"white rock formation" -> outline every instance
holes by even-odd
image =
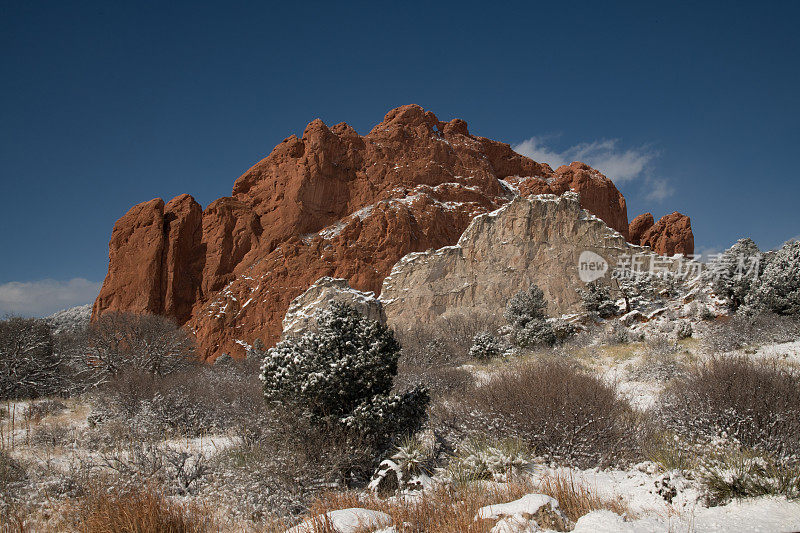
[[[568,191],[563,196],[545,195],[515,198],[512,202],[491,213],[477,216],[464,232],[457,245],[424,252],[407,254],[395,265],[383,284],[381,296],[388,323],[394,327],[410,327],[417,323],[429,323],[441,317],[476,314],[501,315],[507,301],[517,292],[535,283],[543,290],[552,316],[580,311],[581,300],[578,291],[587,280],[600,279],[610,280],[612,273],[624,259],[636,255],[639,268],[647,270],[660,268],[674,271],[684,259],[659,257],[645,248],[632,245],[598,218],[581,209],[577,194]],[[606,265],[592,263],[585,260],[598,257],[606,261]]]
[[[284,337],[301,333],[315,326],[315,314],[326,307],[331,302],[344,302],[354,307],[357,311],[371,319],[385,323],[385,316],[380,302],[372,292],[363,292],[351,288],[345,279],[323,277],[292,301],[283,320],[282,324]]]

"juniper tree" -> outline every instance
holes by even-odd
[[[532,347],[538,344],[552,345],[557,341],[552,325],[546,321],[546,303],[543,292],[537,285],[532,285],[526,290],[519,291],[509,301],[504,312],[504,316],[513,329],[512,336],[515,344],[522,347]]]
[[[365,317],[348,305],[334,302],[317,316],[317,329],[282,341],[266,352],[260,374],[266,401],[295,408],[313,421],[332,423],[355,430],[381,441],[416,430],[423,419],[429,398],[425,387],[418,386],[401,394],[393,394],[392,390],[401,347],[391,330],[378,322]]]
[[[492,334],[484,331],[485,332],[480,332],[474,336],[472,345],[469,351],[469,356],[473,358],[485,361],[498,356],[503,352],[503,347],[500,341]]]
[[[730,248],[721,254],[710,266],[710,273],[713,278],[712,285],[716,293],[726,299],[731,311],[736,311],[745,303],[749,295],[758,284],[759,279],[764,270],[764,256],[755,243],[749,238],[739,240]]]
[[[780,315],[800,315],[800,241],[788,241],[772,257],[764,270],[757,287],[747,295],[747,306],[751,308],[761,308]]]
[[[610,297],[610,291],[608,287],[595,282],[588,284],[585,290],[578,290],[582,300],[582,305],[587,312],[596,314],[602,318],[610,318],[614,316],[618,313],[618,307],[615,301]]]

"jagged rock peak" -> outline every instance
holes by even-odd
[[[579,193],[581,205],[624,236],[629,232],[625,199],[608,178],[579,161],[556,170],[514,152],[508,144],[473,135],[465,121],[456,118],[446,122],[416,104],[393,109],[364,137],[344,122],[330,127],[317,119],[308,124],[301,138],[291,135],[235,181],[231,196],[219,199],[202,210],[190,195],[182,195],[166,203],[159,199],[136,205],[116,222],[109,245],[109,271],[93,309],[93,318],[111,309],[170,315],[196,332],[201,352],[210,359],[222,352],[237,355],[257,337],[269,345],[281,337],[282,320],[290,302],[322,277],[343,278],[357,291],[380,293],[384,278],[400,258],[411,252],[455,244],[474,216],[496,210],[517,195]],[[664,247],[682,250],[679,240],[691,237],[688,225],[679,233],[664,230]]]

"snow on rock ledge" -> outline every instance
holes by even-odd
[[[567,192],[561,196],[549,195],[519,197],[493,212],[474,217],[456,245],[407,255],[397,262],[383,284],[381,297],[389,324],[394,327],[406,328],[418,323],[429,323],[439,318],[462,315],[469,316],[477,311],[490,315],[500,316],[508,300],[518,291],[534,283],[544,291],[551,317],[580,311],[580,296],[576,289],[586,286],[579,276],[579,259],[586,250],[598,255],[609,264],[603,278],[608,279],[622,257],[637,254],[667,265],[670,270],[676,269],[677,259],[655,256],[649,249],[628,244],[622,235],[581,208],[577,193]]]
[[[479,510],[474,521],[491,520],[499,520],[492,529],[491,533],[523,533],[529,531],[539,531],[541,526],[557,531],[566,531],[571,529],[572,524],[560,510],[558,501],[549,496],[541,494],[528,494],[517,500],[503,504],[497,504],[486,506]]]
[[[316,313],[325,308],[332,302],[341,302],[349,304],[362,314],[371,319],[385,323],[385,317],[381,303],[372,292],[364,292],[352,289],[346,279],[323,277],[318,280],[302,294],[295,298],[291,303],[283,320],[283,333],[284,337],[303,333],[314,326]]]

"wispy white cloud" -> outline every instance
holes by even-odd
[[[562,151],[555,150],[545,145],[548,137],[532,137],[512,147],[515,151],[536,161],[550,164],[553,168],[576,161],[582,161],[599,170],[618,184],[633,180],[645,175],[650,163],[658,156],[658,152],[651,147],[646,146],[625,149],[620,147],[619,139],[604,139],[572,146]]]
[[[647,200],[657,202],[661,202],[674,194],[674,189],[667,180],[656,178],[646,178],[645,183],[648,190],[643,197]]]
[[[48,279],[30,282],[18,282],[14,281],[0,284],[0,315],[7,314],[16,314],[26,316],[45,316],[59,310],[92,302],[98,294],[101,286],[101,282],[93,282],[79,277],[65,281]]]

